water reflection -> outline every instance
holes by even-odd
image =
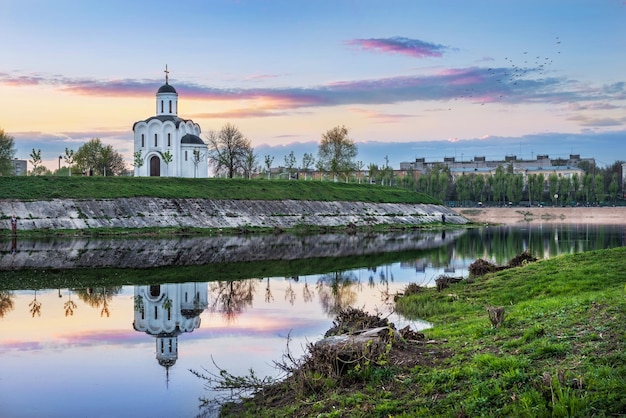
[[[373,254],[362,259],[352,256],[350,268],[329,268],[325,258],[307,260],[305,269],[282,275],[268,274],[267,270],[241,273],[238,280],[222,280],[218,272],[213,276],[202,275],[185,283],[167,283],[156,279],[152,283],[105,287],[96,283],[80,288],[56,287],[47,289],[16,287],[0,291],[0,415],[12,417],[112,416],[191,417],[197,413],[198,397],[207,396],[201,382],[188,371],[211,367],[211,357],[222,367],[236,374],[246,374],[251,367],[261,375],[274,375],[273,361],[281,358],[289,335],[294,354],[308,343],[317,340],[331,325],[335,314],[344,307],[355,306],[387,316],[400,327],[408,323],[393,313],[393,295],[411,282],[432,287],[440,274],[467,275],[467,267],[478,257],[503,264],[525,249],[542,258],[567,253],[626,245],[625,227],[568,226],[547,227],[498,227],[420,234],[429,244],[417,240],[412,244],[429,250],[420,252],[405,252],[413,235],[397,234],[376,239],[402,251],[381,256]],[[32,257],[42,255],[43,244],[24,242],[24,246],[39,248]],[[18,256],[28,263],[26,249],[18,242]],[[116,270],[116,274],[139,274],[139,270]],[[416,321],[408,324],[417,330],[428,324]],[[336,252],[358,254],[358,247]],[[160,270],[141,270],[144,277]],[[145,257],[154,257],[155,251],[150,251]],[[8,250],[3,257],[14,257]],[[332,259],[338,266],[343,259]],[[106,252],[116,252],[112,246]],[[81,372],[68,374],[68,370]]]
[[[168,370],[175,364],[178,357],[178,336],[183,333],[191,333],[200,326],[200,315],[208,305],[207,283],[186,283],[182,284],[174,284],[143,286],[134,286],[134,316],[133,327],[135,331],[143,332],[154,337],[156,342],[156,357],[159,364]]]

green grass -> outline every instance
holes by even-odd
[[[292,415],[379,417],[385,416],[408,417],[422,416],[435,417],[553,417],[626,416],[626,283],[626,247],[557,257],[454,284],[440,292],[430,289],[398,299],[397,310],[408,317],[428,320],[435,324],[433,328],[425,331],[426,339],[436,341],[428,350],[441,362],[411,367],[388,367],[384,379],[365,378],[357,385],[330,387],[309,397],[293,397],[281,408],[248,402],[244,411],[236,411],[244,416],[281,416],[287,412]],[[492,306],[505,307],[505,322],[497,328],[491,324],[486,309]]]
[[[81,199],[104,199],[142,197],[222,199],[227,200],[282,200],[286,199],[322,201],[355,201],[379,203],[425,203],[440,204],[441,202],[426,195],[398,188],[384,187],[377,185],[320,181],[285,180],[203,179],[147,177],[76,177],[40,176],[38,177],[0,177],[0,199],[41,200],[70,198]]]

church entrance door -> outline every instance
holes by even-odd
[[[150,160],[150,176],[160,176],[160,160],[158,156],[152,156]]]

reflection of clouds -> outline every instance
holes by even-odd
[[[67,349],[75,347],[94,347],[106,345],[124,345],[131,346],[145,344],[145,339],[130,330],[113,330],[101,332],[86,332],[75,334],[63,334],[56,336],[53,340],[39,341],[9,341],[0,345],[0,353],[12,351],[38,351],[50,349]]]

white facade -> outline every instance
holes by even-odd
[[[156,115],[145,120],[136,122],[133,127],[134,137],[134,176],[148,176],[179,177],[204,178],[208,177],[207,146],[199,136],[201,132],[200,126],[191,120],[186,120],[178,117],[178,94],[173,86],[169,85],[166,74],[166,83],[156,92]],[[171,162],[165,163],[167,155],[171,156]],[[136,164],[139,158],[142,164]]]

